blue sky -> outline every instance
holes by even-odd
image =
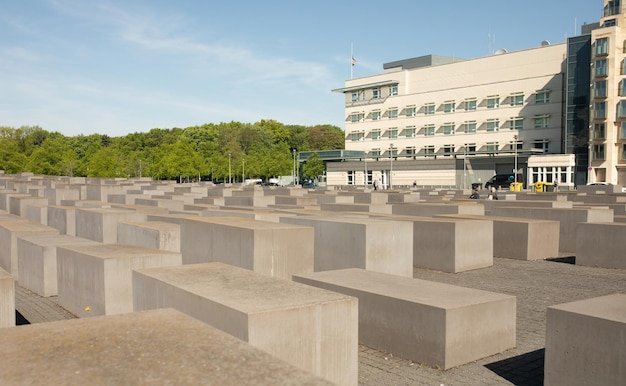
[[[273,119],[283,123],[304,125],[331,124],[344,127],[343,96],[330,90],[343,87],[350,74],[351,46],[357,62],[353,69],[355,78],[381,73],[383,63],[429,54],[473,58],[489,55],[491,33],[492,49],[503,48],[512,51],[538,46],[544,39],[556,44],[579,33],[581,24],[598,21],[603,7],[602,0],[524,0],[431,1],[399,0],[389,3],[366,0],[267,1],[131,0],[120,1],[54,0],[0,0],[0,126],[37,126],[68,135],[99,133],[117,136],[159,128],[172,128],[233,121],[252,123],[264,119]]]

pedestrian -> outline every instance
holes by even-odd
[[[413,183],[413,188],[417,188],[417,183],[415,179]]]
[[[478,192],[478,188],[474,188],[472,194],[468,197],[471,199],[479,199],[480,197],[480,196]]]
[[[378,179],[374,180],[373,187],[375,191],[378,189],[378,180],[376,180]]]
[[[489,193],[488,198],[490,200],[498,200],[497,190],[496,188],[492,186]]]

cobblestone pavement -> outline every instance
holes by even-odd
[[[517,343],[516,348],[475,362],[444,371],[431,368],[382,352],[363,346],[359,346],[359,385],[432,385],[436,386],[473,385],[543,385],[546,310],[548,306],[615,293],[626,293],[626,270],[608,269],[577,266],[573,265],[573,256],[554,260],[524,261],[495,258],[493,267],[454,274],[418,269],[413,270],[415,278],[446,283],[517,296]],[[31,323],[68,319],[75,317],[58,305],[56,297],[44,298],[16,285],[16,308]]]

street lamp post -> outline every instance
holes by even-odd
[[[242,183],[245,183],[245,159],[242,159]]]
[[[296,148],[292,149],[293,159],[293,166],[292,175],[294,186],[296,185]]]
[[[394,147],[392,142],[390,145],[390,164],[389,183],[389,188],[390,190],[393,188],[392,185],[393,163],[393,151]]]
[[[229,152],[228,156],[229,164],[229,184],[233,183],[232,182],[231,177],[231,158],[232,156]]]
[[[514,191],[517,191],[517,185],[518,163],[517,144],[518,136],[514,134]]]

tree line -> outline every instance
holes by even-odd
[[[57,132],[49,132],[37,126],[27,126],[16,128],[0,126],[0,168],[9,174],[28,171],[36,174],[95,177],[150,177],[163,180],[184,179],[222,181],[228,180],[230,164],[232,181],[241,181],[242,177],[267,179],[273,177],[292,174],[294,151],[344,149],[344,134],[341,128],[331,125],[302,126],[298,125],[286,125],[273,120],[263,120],[256,123],[233,122],[169,129],[154,128],[147,132],[137,132],[119,137],[111,137],[105,134],[66,136]],[[318,173],[319,160],[315,156],[310,165],[302,169],[311,173]]]

